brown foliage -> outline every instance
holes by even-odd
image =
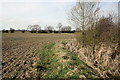
[[[117,25],[113,22],[111,17],[106,17],[108,18],[102,17],[95,26],[95,37],[98,41],[99,39],[99,42],[108,42],[112,43],[115,42],[115,44],[118,40],[118,29]]]
[[[87,45],[93,47],[98,44],[101,43],[116,43],[120,42],[120,36],[119,38],[120,31],[120,27],[116,26],[118,25],[113,22],[111,17],[102,17],[96,24],[95,26],[90,29],[89,27],[86,31],[85,29],[84,34],[83,36],[82,32],[83,34],[83,31],[82,31],[75,36],[77,36],[77,40],[79,41],[82,46],[83,44],[82,45],[81,41],[84,41],[84,44],[86,47]]]

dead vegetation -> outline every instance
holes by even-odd
[[[99,76],[99,77],[104,78],[112,78],[119,79],[120,77],[119,78],[120,74],[120,62],[119,58],[120,60],[120,55],[117,48],[118,48],[118,45],[112,44],[110,44],[112,45],[108,47],[108,45],[102,44],[97,45],[95,48],[94,53],[92,53],[92,49],[91,49],[87,47],[88,48],[83,47],[85,48],[80,48],[78,44],[77,45],[76,41],[68,41],[70,42],[66,42],[64,45],[72,52],[78,55],[79,58],[84,61],[95,70],[98,72]]]

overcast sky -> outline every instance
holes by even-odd
[[[56,27],[59,22],[60,22],[64,25],[70,25],[68,20],[67,19],[69,11],[75,4],[75,0],[74,2],[71,0],[72,1],[65,0],[61,1],[57,0],[52,0],[53,2],[45,0],[44,1],[42,0],[35,0],[34,2],[30,0],[29,1],[25,0],[27,1],[22,0],[24,1],[19,1],[11,0],[11,2],[7,0],[4,0],[1,4],[0,13],[2,13],[2,15],[0,17],[1,21],[2,21],[0,25],[1,26],[3,27],[1,28],[0,26],[0,29],[6,29],[12,28],[19,29],[26,29],[28,25],[37,24],[41,26],[42,28],[46,26],[44,25],[50,25],[54,27]],[[104,2],[100,4],[100,6],[102,9],[102,13],[105,15],[110,12],[113,11],[113,12],[117,12],[117,2]]]

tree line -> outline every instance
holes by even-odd
[[[2,30],[3,33],[10,33],[8,32],[13,33],[16,31],[21,31],[23,33],[27,32],[34,33],[73,33],[77,31],[71,29],[71,26],[63,26],[62,23],[58,23],[58,27],[57,25],[58,30],[55,30],[54,27],[50,26],[48,26],[46,25],[44,30],[40,28],[42,27],[39,25],[29,25],[27,28],[27,30],[16,30],[12,28],[9,29],[11,30]]]

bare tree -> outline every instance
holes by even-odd
[[[63,23],[58,23],[59,34],[61,31],[61,29],[63,25],[61,24]]]
[[[61,31],[71,31],[71,26],[66,26],[62,28],[61,27]]]
[[[85,31],[87,28],[92,29],[94,26],[97,14],[100,9],[98,6],[99,3],[97,2],[83,2],[79,0],[76,4],[71,10],[71,12],[69,16],[71,18],[69,18],[71,22],[75,25],[76,25],[76,27],[80,29],[82,33],[81,34],[82,37],[80,38],[82,38],[81,41],[82,46],[85,46],[84,42],[85,38],[84,34],[85,36]]]
[[[10,33],[14,33],[15,31],[15,29],[11,28],[10,29]]]
[[[38,25],[29,25],[27,29],[30,31],[33,31],[37,32],[42,29],[41,28],[39,25]]]
[[[38,31],[42,28],[38,25],[34,25],[33,31],[34,30]]]
[[[53,33],[51,32],[55,29],[51,26],[47,26],[46,29],[48,32],[49,33]]]

